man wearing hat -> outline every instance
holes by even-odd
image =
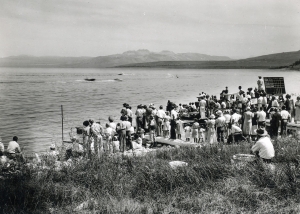
[[[268,138],[268,134],[265,129],[258,129],[256,130],[258,141],[252,146],[251,151],[252,152],[255,154],[265,162],[268,163],[270,163],[272,158],[275,156],[275,153],[273,145],[269,137]]]

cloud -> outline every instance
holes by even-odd
[[[173,0],[130,0],[126,1],[116,0],[103,1],[91,0],[53,0],[49,1],[35,0],[18,1],[2,0],[0,4],[0,28],[5,30],[0,32],[0,46],[3,47],[1,55],[33,54],[44,55],[103,55],[117,53],[132,49],[146,48],[157,51],[166,49],[179,52],[199,52],[218,55],[254,55],[265,54],[270,49],[287,51],[293,41],[294,46],[300,45],[297,38],[300,31],[299,6],[297,1],[290,0],[286,1],[272,0],[259,1],[221,0],[216,1],[200,0],[189,0],[185,1]],[[243,48],[251,44],[251,50]],[[60,46],[55,48],[55,44]]]

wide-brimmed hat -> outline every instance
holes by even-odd
[[[247,108],[246,106],[246,111],[250,110],[252,109],[248,106]]]
[[[256,134],[259,136],[267,136],[268,134],[268,132],[264,129],[255,129],[254,132]]]
[[[216,118],[215,117],[214,113],[213,115],[212,113],[209,118],[212,119]]]
[[[51,144],[50,149],[54,150],[56,148],[55,144]]]
[[[220,110],[219,110],[215,113],[219,116],[223,115],[222,114],[222,111]]]

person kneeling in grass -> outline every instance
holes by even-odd
[[[275,155],[275,151],[272,143],[268,134],[265,129],[258,129],[256,130],[257,136],[257,142],[252,146],[251,151],[253,153],[263,161],[263,162],[270,163],[272,159]]]
[[[229,136],[227,140],[227,144],[228,142],[229,144],[234,142],[238,143],[244,140],[244,141],[248,141],[247,140],[242,134],[242,129],[238,126],[234,124],[230,123],[228,125],[228,129],[231,134]]]

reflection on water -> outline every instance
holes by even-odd
[[[213,95],[218,95],[227,85],[230,92],[236,92],[239,84],[245,89],[249,87],[256,87],[257,76],[284,76],[287,92],[297,95],[300,91],[298,85],[300,78],[300,73],[292,71],[250,70],[199,70],[193,69],[189,70],[169,69],[106,69],[42,69],[0,68],[0,110],[1,136],[5,145],[11,140],[14,135],[18,135],[20,143],[27,151],[46,151],[51,143],[61,141],[61,104],[64,109],[64,127],[65,139],[69,138],[67,134],[71,127],[81,125],[84,120],[91,118],[98,120],[103,124],[107,121],[108,116],[112,115],[119,120],[119,113],[123,103],[129,103],[135,111],[137,105],[153,103],[157,106],[166,104],[168,100],[178,103],[187,103],[196,100],[196,96],[203,91]],[[94,82],[83,81],[86,77],[95,78]],[[116,81],[117,77],[124,81]]]

